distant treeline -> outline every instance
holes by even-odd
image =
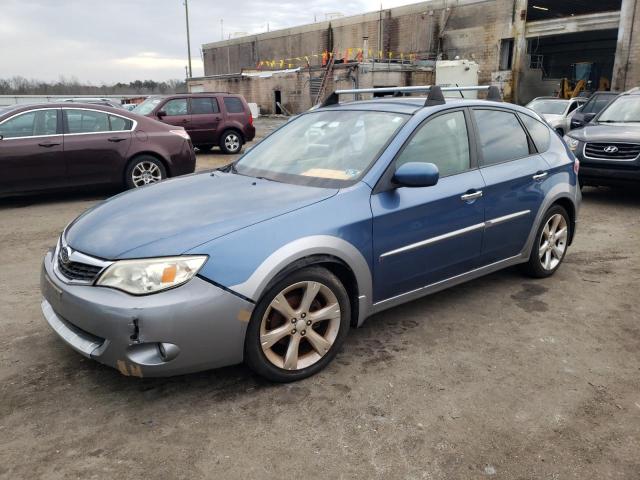
[[[151,80],[138,80],[127,83],[120,82],[109,85],[93,85],[89,83],[83,83],[74,78],[61,77],[57,82],[49,82],[33,79],[29,79],[19,76],[15,76],[7,79],[0,78],[0,95],[93,95],[146,94],[161,94],[182,93],[186,92],[186,83],[182,80],[171,80],[158,82]]]

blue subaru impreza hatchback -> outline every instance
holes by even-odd
[[[81,215],[62,232],[55,249],[45,255],[41,278],[43,316],[56,333],[77,352],[134,376],[167,376],[245,362],[256,372],[275,381],[293,381],[317,373],[334,358],[350,330],[376,312],[518,263],[534,277],[546,277],[557,271],[573,238],[581,196],[577,178],[579,164],[560,138],[531,110],[500,102],[492,86],[487,100],[445,99],[439,87],[386,88],[382,91],[429,91],[427,98],[400,97],[338,103],[338,95],[376,93],[375,89],[335,92],[321,107],[293,118],[227,168],[174,179],[110,198]]]

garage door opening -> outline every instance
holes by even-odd
[[[621,0],[601,0],[597,1],[571,0],[531,0],[528,2],[527,15],[527,21],[534,21],[591,14],[612,11],[621,10]]]

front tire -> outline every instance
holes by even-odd
[[[524,266],[524,272],[535,278],[544,278],[553,275],[560,265],[565,257],[568,246],[568,242],[570,231],[570,221],[569,216],[564,208],[558,205],[555,205],[547,211],[540,226],[536,235],[536,239],[531,252],[529,260]]]
[[[245,360],[248,366],[259,375],[276,382],[287,382],[296,381],[313,375],[326,367],[333,359],[344,342],[350,325],[350,303],[348,294],[339,279],[325,268],[312,266],[292,273],[269,289],[256,306],[249,324],[245,339]]]
[[[233,130],[229,130],[224,132],[220,139],[220,147],[224,154],[235,154],[239,153],[243,145],[243,141],[241,135],[237,132]]]
[[[156,183],[167,178],[167,173],[165,168],[161,161],[154,157],[149,155],[141,155],[132,159],[127,166],[125,173],[125,184],[128,189],[138,188],[150,184]]]

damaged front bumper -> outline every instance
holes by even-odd
[[[143,377],[176,375],[225,366],[242,362],[245,332],[254,304],[197,277],[177,288],[146,296],[133,296],[114,289],[89,285],[71,285],[61,280],[53,270],[52,251],[45,256],[41,272],[42,311],[47,322],[63,341],[82,355],[118,369],[122,374]]]

